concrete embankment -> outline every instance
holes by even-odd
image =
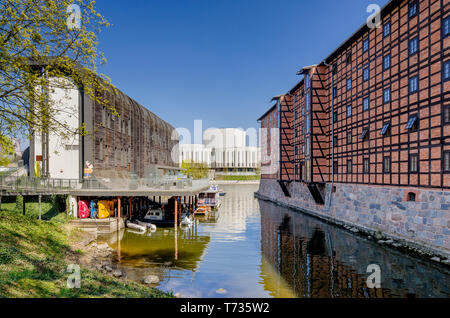
[[[335,189],[331,192],[331,185],[327,185],[322,191],[324,197],[325,205],[320,205],[315,203],[306,185],[299,183],[293,183],[286,185],[292,197],[285,196],[276,180],[267,180],[261,180],[259,190],[255,195],[259,198],[312,215],[326,221],[372,237],[382,244],[390,245],[396,248],[407,249],[415,253],[421,254],[448,265],[450,257],[450,192],[429,190],[373,186],[366,185],[335,184]],[[415,194],[416,202],[408,202],[408,197],[411,193]],[[331,193],[330,205],[327,204]]]
[[[260,182],[260,180],[216,180],[212,183],[219,185],[258,185]]]

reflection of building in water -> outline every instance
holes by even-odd
[[[302,214],[262,201],[260,201],[261,219],[262,277],[266,290],[272,290],[273,296],[280,296],[284,292],[283,285],[288,285],[297,297],[405,297],[409,296],[426,297],[450,297],[450,278],[449,273],[436,268],[432,265],[393,251],[388,251],[366,240]],[[371,264],[378,264],[381,269],[381,289],[367,289],[366,280],[369,274],[366,267]],[[271,281],[267,263],[271,264],[273,270],[281,276],[279,290],[273,281]]]
[[[219,231],[227,229],[234,232],[244,231],[246,228],[246,218],[253,216],[257,216],[259,213],[259,206],[257,200],[251,195],[249,195],[250,191],[246,191],[250,187],[256,188],[254,186],[240,185],[238,186],[222,187],[226,193],[226,197],[222,201],[222,205],[220,208],[217,219],[215,229]]]

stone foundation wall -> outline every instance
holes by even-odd
[[[302,183],[291,183],[286,185],[292,197],[285,197],[279,184],[274,180],[262,179],[257,194],[260,198],[267,199],[276,203],[308,213],[337,224],[351,226],[375,236],[394,239],[422,252],[434,254],[449,258],[450,254],[450,191],[429,190],[414,188],[403,188],[345,184],[335,183],[335,190],[332,194],[329,209],[327,204],[331,188],[329,183],[321,191],[325,201],[325,205],[319,205],[315,203],[306,185]],[[409,192],[416,193],[416,202],[407,202]]]

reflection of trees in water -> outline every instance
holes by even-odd
[[[303,214],[279,207],[267,202],[260,201],[261,219],[261,240],[263,260],[263,265],[267,261],[280,276],[284,283],[299,297],[400,297],[415,296],[422,297],[433,296],[450,297],[450,277],[448,272],[433,265],[376,245],[362,238]],[[379,264],[382,270],[382,289],[369,289],[366,285],[367,276],[366,269],[369,264]],[[283,293],[273,282],[268,284],[267,273],[261,273],[265,285],[275,295]],[[261,268],[267,271],[267,264]]]

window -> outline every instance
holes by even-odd
[[[346,86],[347,90],[350,90],[352,87],[352,79],[350,78],[351,79],[347,79]]]
[[[444,18],[442,22],[442,27],[443,31],[442,32],[444,37],[448,36],[450,33],[450,16]]]
[[[303,116],[305,112],[304,107],[302,107],[301,110],[302,117]]]
[[[349,105],[347,107],[347,117],[351,117],[352,113],[352,107],[353,106]]]
[[[370,171],[370,165],[369,158],[364,158],[363,161],[363,172],[365,173],[369,173]]]
[[[332,74],[335,75],[337,74],[337,63],[334,63],[332,67]]]
[[[334,111],[333,116],[333,121],[335,124],[338,120],[338,115],[337,111]]]
[[[359,138],[359,139],[363,139],[361,140],[365,141],[369,139],[369,130],[368,128],[364,128]]]
[[[417,124],[418,120],[417,116],[411,116],[409,119],[407,124],[405,128],[407,130],[413,130],[411,131],[417,130]]]
[[[416,194],[413,192],[409,192],[407,196],[407,201],[411,202],[415,202],[416,200]]]
[[[294,104],[298,103],[297,102],[297,95],[294,95]]]
[[[381,132],[380,130],[380,135],[387,136],[390,134],[390,123],[385,123],[383,126]]]
[[[294,129],[294,136],[296,139],[297,135],[297,131],[298,133],[297,129],[298,128]]]
[[[409,41],[409,54],[412,55],[416,53],[417,53],[418,49],[418,38],[416,37],[414,38],[413,39]]]
[[[449,124],[450,122],[450,105],[446,105],[448,106],[444,106],[443,115],[443,123],[445,124]]]
[[[310,80],[310,76],[309,74],[305,74],[304,80],[305,82],[305,89],[308,89],[309,88]]]
[[[351,144],[352,142],[352,133],[351,132],[347,132],[347,144]]]
[[[369,69],[367,66],[363,71],[363,80],[366,81],[369,79]]]
[[[417,2],[412,2],[414,3],[410,3],[409,8],[409,18],[411,18],[417,15]]]
[[[449,173],[450,171],[450,151],[444,151],[443,156],[443,171],[447,173]]]
[[[369,46],[369,40],[367,39],[366,38],[363,42],[363,52],[366,52],[368,50]]]
[[[383,172],[386,173],[390,173],[391,171],[391,157],[387,156],[383,158]]]
[[[337,88],[335,87],[333,87],[333,98],[337,98]]]
[[[411,154],[409,157],[409,171],[410,173],[414,173],[418,172],[418,154]]]
[[[443,81],[447,81],[450,80],[450,60],[443,63]]]
[[[338,138],[339,137],[335,136],[333,138],[333,146],[336,146],[334,147],[338,146]]]
[[[412,93],[417,92],[418,88],[418,78],[419,77],[415,76],[409,79],[409,93]]]
[[[297,120],[297,110],[294,110],[294,120]]]
[[[294,151],[295,155],[298,155],[298,149],[296,145],[294,148]]]
[[[347,53],[346,59],[346,63],[349,64],[353,61],[352,60],[351,52]]]
[[[391,93],[390,88],[386,88],[388,89],[384,89],[383,94],[383,102],[385,103],[390,102],[391,98]]]
[[[363,99],[363,110],[365,111],[369,110],[369,98],[367,97]]]
[[[334,161],[333,164],[333,173],[337,174],[338,172],[338,161]]]
[[[352,160],[347,160],[347,172],[348,174],[352,173]]]
[[[383,57],[383,70],[386,70],[390,68],[391,64],[391,58],[390,54]]]
[[[383,36],[386,37],[390,34],[391,25],[390,22],[386,22],[388,23],[384,24],[383,29]]]

